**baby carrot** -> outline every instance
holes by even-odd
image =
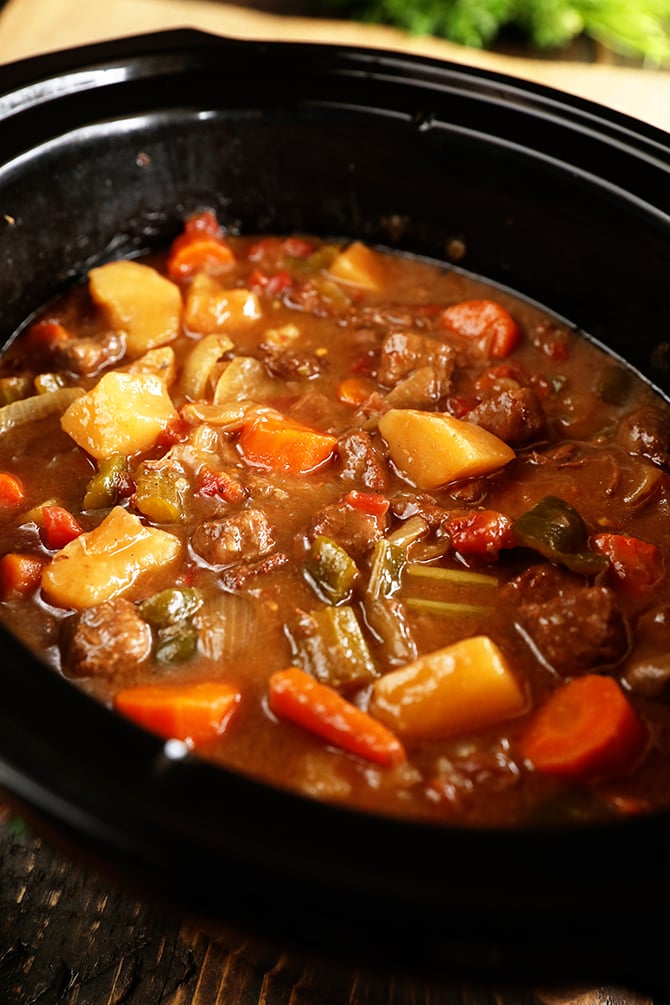
[[[273,673],[269,681],[269,704],[273,713],[315,733],[328,742],[382,766],[392,766],[403,762],[406,758],[405,750],[396,736],[380,722],[344,698],[334,689],[317,681],[304,671],[295,666]]]

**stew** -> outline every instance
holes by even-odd
[[[0,606],[3,622],[55,669],[91,695],[163,738],[177,738],[202,757],[308,795],[377,812],[479,826],[509,826],[615,818],[670,806],[670,587],[665,573],[670,547],[670,407],[634,373],[542,309],[452,268],[351,243],[300,236],[240,236],[224,232],[212,211],[192,215],[165,254],[101,264],[82,283],[32,318],[0,360]]]

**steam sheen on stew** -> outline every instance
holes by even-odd
[[[52,666],[91,695],[166,739],[178,738],[199,755],[274,784],[367,810],[479,826],[507,826],[605,819],[669,806],[670,588],[665,574],[670,545],[670,410],[638,376],[540,309],[452,269],[351,244],[300,236],[241,237],[224,233],[211,211],[192,215],[165,255],[106,263],[29,323],[0,360],[0,609],[3,622]]]

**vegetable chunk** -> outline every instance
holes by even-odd
[[[457,419],[447,413],[433,413],[410,409],[392,409],[380,417],[379,429],[388,445],[392,460],[402,475],[420,489],[431,490],[454,481],[489,474],[510,462],[516,453],[503,441],[479,426]]]
[[[157,375],[146,373],[136,374],[113,371],[104,375],[93,389],[75,400],[67,409],[61,419],[62,428],[83,449],[99,461],[115,454],[128,455],[151,447],[168,425],[178,417],[164,383]]]
[[[361,242],[354,242],[337,255],[330,265],[328,271],[334,277],[344,282],[359,286],[372,291],[379,289],[383,284],[383,271],[381,263],[375,252]]]
[[[128,688],[118,692],[113,702],[116,709],[140,725],[166,739],[180,739],[190,747],[197,747],[215,739],[224,732],[239,703],[241,696],[237,688],[225,682],[215,681],[206,681],[201,683],[189,685],[152,685]]]
[[[173,340],[179,332],[182,310],[182,300],[179,288],[151,267],[134,261],[121,260],[106,264],[89,271],[89,289],[94,300],[104,308],[111,324],[117,329],[126,332],[126,349],[129,356],[137,358],[152,348],[163,345]]]
[[[181,543],[173,534],[143,525],[138,517],[117,506],[108,515],[96,529],[82,534],[65,546],[45,569],[42,576],[42,588],[49,601],[60,607],[82,609],[120,595],[137,594],[145,587],[155,571],[163,571],[181,555]]]
[[[488,636],[475,636],[420,657],[403,668],[389,673],[374,683],[369,712],[404,738],[423,739],[452,735],[488,726],[522,714],[527,708],[527,697],[495,643]]]

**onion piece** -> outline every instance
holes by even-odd
[[[198,648],[205,656],[215,661],[238,659],[249,647],[249,640],[254,638],[257,630],[258,613],[255,605],[245,598],[225,593],[221,593],[206,599],[194,618],[194,622],[199,630]]]
[[[450,616],[461,615],[476,615],[491,614],[494,608],[489,606],[434,600],[412,597],[407,597],[403,600],[408,607],[416,609],[425,610],[437,614]]]
[[[498,587],[498,581],[495,576],[463,569],[450,569],[433,566],[427,566],[415,563],[411,563],[406,566],[406,574],[413,576],[460,584],[469,584],[492,587]]]
[[[54,391],[35,395],[12,402],[0,408],[0,435],[20,426],[45,418],[51,415],[61,413],[76,399],[85,393],[81,387],[59,388]]]

